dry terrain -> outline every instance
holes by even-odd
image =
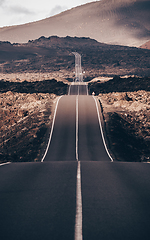
[[[69,83],[75,78],[74,69],[74,65],[75,61],[72,52],[77,50],[82,56],[82,67],[85,71],[83,80],[89,82],[90,93],[95,92],[102,102],[104,116],[106,121],[106,129],[109,141],[109,144],[116,159],[128,161],[149,161],[149,107],[150,77],[150,50],[119,46],[108,45],[89,38],[73,38],[69,37],[61,38],[55,36],[47,38],[43,37],[24,44],[12,44],[8,42],[0,42],[0,125],[1,129],[0,142],[0,161],[39,161],[46,145],[48,134],[50,128],[52,117],[52,107],[57,96],[67,93]]]
[[[115,158],[120,161],[150,161],[150,78],[145,79],[129,78],[125,79],[121,79],[117,77],[107,82],[101,83],[100,81],[89,84],[91,92],[95,91],[100,101],[102,107],[107,138],[109,146]]]
[[[38,83],[38,87],[35,87],[36,83],[31,87],[31,82],[22,82],[21,86],[17,83],[5,82],[1,81],[0,84],[0,146],[0,162],[11,161],[21,162],[26,161],[40,161],[44,150],[45,149],[52,121],[53,114],[53,107],[57,99],[58,93],[65,94],[67,91],[67,87],[65,84],[54,81],[55,84],[50,83],[47,79],[47,84],[49,82],[50,90],[46,84],[42,82]],[[56,94],[50,93],[48,92],[56,92]]]
[[[20,81],[29,79],[31,81],[55,78],[60,81],[71,81],[75,78],[74,69],[74,55],[71,53],[76,51],[82,55],[82,67],[85,71],[84,76],[84,81],[90,80],[96,77],[103,76],[107,77],[118,75],[122,76],[126,75],[149,76],[150,74],[150,50],[146,49],[141,49],[133,47],[126,47],[106,44],[97,42],[98,41],[88,38],[76,38],[69,37],[61,38],[52,36],[48,38],[42,37],[33,41],[30,41],[26,44],[12,44],[8,42],[0,42],[0,79]]]

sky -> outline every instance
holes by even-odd
[[[91,0],[41,0],[0,0],[0,27],[15,25],[31,22],[43,19],[54,15],[66,10],[89,2],[94,2]]]

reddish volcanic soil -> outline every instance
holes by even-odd
[[[150,41],[149,41],[144,44],[139,47],[145,49],[150,49]]]

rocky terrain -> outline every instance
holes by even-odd
[[[104,121],[109,148],[110,148],[114,156],[114,158],[120,161],[150,161],[150,78],[144,79],[133,78],[123,79],[118,78],[120,77],[116,77],[108,82],[101,83],[101,82],[89,84],[91,92],[95,91],[101,103],[102,109],[103,111]]]
[[[119,46],[107,45],[88,38],[73,38],[69,37],[61,38],[55,36],[47,38],[43,37],[25,44],[12,44],[8,42],[0,42],[0,126],[1,130],[0,141],[0,161],[40,161],[43,149],[46,145],[48,130],[50,128],[52,113],[52,108],[58,95],[66,94],[68,89],[68,83],[72,81],[75,77],[74,70],[75,61],[73,51],[79,52],[82,56],[82,67],[85,71],[83,80],[89,82],[89,93],[95,92],[97,96],[101,99],[109,143],[111,149],[114,154],[116,159],[124,161],[148,161],[149,157],[149,114],[150,70],[149,66],[150,58],[150,50]]]
[[[54,79],[51,80],[47,79],[48,80],[40,81],[36,81],[32,82],[28,81],[18,82],[13,82],[2,80],[0,82],[0,92],[5,92],[9,91],[23,93],[53,93],[57,95],[61,95],[66,94],[68,89],[68,85],[63,83],[64,82],[58,82]]]
[[[74,38],[70,37],[60,38],[56,36],[53,36],[48,38],[42,37],[36,40],[23,44],[12,44],[8,42],[0,42],[0,79],[12,79],[12,73],[14,81],[26,80],[26,74],[31,81],[35,81],[35,79],[42,80],[47,76],[51,79],[54,78],[60,81],[71,81],[75,78],[74,69],[74,64],[75,62],[73,52],[77,51],[82,57],[82,67],[85,71],[84,76],[84,81],[89,81],[95,77],[104,76],[126,75],[149,76],[150,74],[150,50],[146,49],[141,49],[133,47],[126,47],[113,45],[109,45],[102,43],[100,43],[95,40],[87,38]]]
[[[110,81],[103,81],[105,82],[98,80],[100,81],[92,82],[92,80],[89,84],[89,90],[91,94],[94,91],[97,96],[100,93],[120,92],[131,92],[141,90],[150,91],[150,77],[135,77],[137,76],[125,77],[115,76],[114,78],[109,80]]]
[[[58,83],[54,80],[50,83],[47,79],[48,86],[46,83],[40,82],[40,85],[36,86],[36,82],[31,88],[31,82],[24,82],[18,86],[15,82],[15,85],[9,82],[0,81],[0,144],[0,162],[11,161],[19,162],[28,161],[40,161],[47,142],[48,137],[51,126],[53,115],[53,107],[55,104],[58,95],[63,93],[64,95],[67,91],[67,86],[62,83]],[[50,92],[55,92],[55,94]]]

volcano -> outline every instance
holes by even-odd
[[[9,41],[12,43],[24,43],[38,38],[41,36],[49,37],[50,36],[56,35],[60,37],[70,36],[73,37],[89,37],[103,43],[119,45],[122,45],[139,47],[150,39],[150,0],[102,0],[100,1],[93,2],[79,6],[63,12],[59,14],[39,21],[21,25],[0,28],[0,41]]]

